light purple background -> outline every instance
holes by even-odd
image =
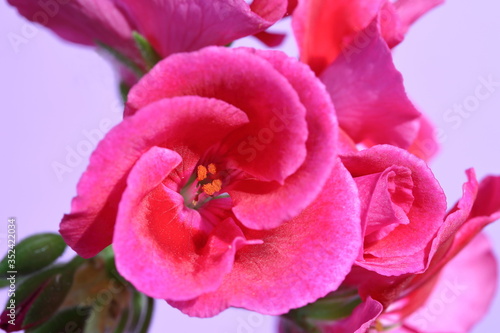
[[[18,16],[16,11],[0,1],[0,94],[1,100],[0,141],[1,152],[0,193],[0,255],[6,251],[6,219],[14,215],[18,220],[18,236],[22,238],[30,234],[45,231],[56,231],[62,214],[67,212],[79,177],[86,167],[89,149],[96,146],[86,138],[85,132],[94,132],[109,123],[117,123],[120,119],[120,100],[117,93],[115,76],[105,60],[90,49],[64,43],[45,30],[35,26]],[[494,81],[500,82],[500,6],[492,1],[484,0],[474,1],[458,0],[449,2],[428,15],[414,26],[404,43],[395,50],[395,62],[404,76],[409,95],[444,133],[441,154],[431,165],[448,196],[448,204],[452,205],[461,196],[461,186],[465,179],[464,169],[474,166],[480,179],[487,174],[500,172],[500,86],[467,116],[462,116],[458,127],[444,118],[448,109],[471,100],[482,78],[492,76]],[[240,310],[231,309],[214,318],[201,320],[187,317],[159,300],[152,332],[254,333],[274,331],[275,319]],[[500,326],[500,298],[496,296],[493,306],[483,322],[473,332],[496,332]],[[65,159],[69,150],[80,151],[81,161],[74,160],[70,170],[58,177],[54,171],[54,163],[66,164]],[[486,229],[493,240],[496,253],[500,253],[500,221]],[[9,36],[24,34],[26,41],[16,52],[9,40]],[[291,56],[297,55],[291,38],[287,38],[286,49]],[[4,302],[4,291],[0,291],[0,301]]]

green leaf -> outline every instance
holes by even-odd
[[[66,309],[58,313],[53,317],[48,320],[43,324],[37,327],[26,330],[26,333],[46,333],[69,332],[82,332],[85,326],[86,322],[90,312],[88,307],[76,307],[72,308]]]
[[[131,87],[126,83],[122,81],[119,86],[119,88],[120,94],[124,103],[127,101],[129,90],[130,92]]]
[[[102,49],[104,50],[123,65],[132,71],[137,77],[137,78],[141,78],[145,73],[134,61],[127,57],[117,50],[101,42],[97,41],[96,40],[96,45],[97,45]]]
[[[15,263],[13,267],[9,265],[9,252],[0,263],[0,271],[2,275],[2,278],[6,277],[8,271],[17,271],[17,275],[26,275],[39,270],[51,264],[59,257],[60,257],[66,248],[66,244],[60,235],[52,233],[42,233],[27,238],[18,243],[13,250],[14,252]]]
[[[361,299],[357,296],[346,298],[342,298],[340,299],[336,298],[322,299],[308,305],[302,308],[295,310],[291,310],[297,312],[301,316],[306,317],[310,319],[321,320],[338,320],[346,317],[350,315],[356,306],[361,303]]]
[[[132,35],[137,47],[139,50],[143,59],[145,62],[148,70],[158,63],[161,59],[161,58],[146,38],[139,33],[133,30]]]
[[[56,274],[49,279],[41,291],[31,305],[23,321],[23,326],[28,326],[37,325],[46,321],[55,314],[66,297],[72,285],[75,270],[70,266],[66,266],[64,270]]]
[[[320,332],[316,325],[318,322],[325,321],[333,321],[340,320],[349,316],[357,305],[359,305],[362,301],[355,289],[350,289],[346,290],[340,290],[316,301],[301,308],[295,309],[286,314],[285,317],[289,319],[306,332],[311,333],[315,333]]]
[[[19,280],[16,286],[15,296],[14,297],[17,305],[25,301],[35,293],[41,287],[53,276],[58,273],[64,270],[64,266],[54,266],[49,268],[35,273],[23,279]]]
[[[117,279],[117,280],[122,284],[126,286],[131,284],[125,280],[120,274],[117,269],[115,263],[115,255],[111,245],[110,245],[98,254],[98,257],[102,258],[104,261],[105,267],[109,277]]]

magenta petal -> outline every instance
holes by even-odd
[[[332,105],[326,92],[310,70],[305,66],[279,52],[263,52],[257,51],[256,54],[270,62],[290,83],[298,93],[301,102],[306,108],[307,129],[309,134],[306,142],[307,154],[305,161],[297,171],[285,180],[283,186],[267,185],[257,181],[248,181],[239,183],[229,191],[235,204],[233,211],[240,221],[248,227],[257,229],[277,227],[285,219],[289,219],[295,216],[315,199],[325,183],[335,159],[338,131]],[[255,206],[261,207],[257,212]]]
[[[383,36],[390,48],[392,48],[402,42],[410,27],[413,23],[430,10],[444,2],[444,0],[398,0],[394,1],[387,1],[382,8],[380,15],[380,23]]]
[[[342,161],[354,178],[378,173],[394,166],[405,167],[411,171],[413,204],[407,214],[409,223],[399,225],[385,237],[372,244],[365,244],[363,260],[358,260],[356,264],[384,275],[400,275],[406,273],[414,273],[422,271],[426,265],[426,249],[441,225],[444,218],[446,207],[446,200],[442,189],[425,162],[403,150],[392,146],[382,145],[370,148],[357,153],[349,154],[342,156]],[[405,203],[400,207],[404,212]]]
[[[126,178],[130,170],[140,156],[153,146],[157,145],[172,149],[187,148],[194,154],[199,156],[229,133],[247,122],[246,115],[239,110],[221,101],[192,96],[187,96],[161,100],[146,107],[135,115],[124,120],[109,132],[100,143],[92,155],[87,169],[80,179],[77,190],[78,194],[72,201],[71,214],[64,216],[60,226],[60,231],[66,242],[82,257],[92,257],[111,243],[119,201],[126,185]]]
[[[123,14],[115,5],[114,1],[106,0],[39,1],[29,0],[8,0],[9,3],[17,8],[19,13],[31,21],[42,24],[53,31],[61,37],[72,42],[87,45],[95,45],[96,41],[103,43],[120,51],[129,57],[137,59],[140,55],[132,39],[132,31],[134,28]]]
[[[225,45],[239,38],[254,34],[266,29],[285,15],[287,3],[285,0],[254,0],[250,6],[243,0],[228,1],[224,0],[153,0],[145,2],[134,0],[119,0],[133,20],[137,22],[139,30],[144,34],[158,52],[164,57],[177,52],[193,51],[209,45]]]
[[[480,234],[452,260],[444,268],[434,289],[424,306],[405,320],[407,326],[415,328],[417,332],[426,333],[442,332],[459,333],[469,332],[472,328],[485,314],[495,294],[498,270],[497,263],[488,240],[484,235]]]
[[[426,274],[432,274],[440,269],[459,252],[488,224],[500,218],[500,176],[487,176],[478,186],[474,171],[470,168],[467,172],[468,181],[463,185],[463,196],[457,204],[448,215],[432,244],[429,256],[430,260],[429,267]]]
[[[282,44],[286,36],[285,34],[277,33],[271,33],[267,31],[263,31],[254,35],[255,39],[256,38],[267,46],[270,47],[276,47]]]
[[[438,152],[440,148],[434,125],[430,121],[424,114],[420,118],[420,122],[419,131],[416,138],[412,144],[408,149],[408,151],[420,158],[426,161],[431,160]]]
[[[332,171],[330,180],[326,183],[323,194],[297,217],[272,230],[260,231],[243,230],[247,239],[261,239],[264,244],[248,246],[238,251],[233,270],[226,277],[221,287],[216,291],[186,302],[168,302],[189,315],[206,317],[215,315],[229,306],[241,307],[262,313],[276,315],[285,313],[292,308],[297,308],[324,296],[338,287],[350,269],[359,251],[361,239],[359,220],[359,204],[356,199],[357,193],[354,182],[339,162]]]
[[[478,194],[470,213],[469,219],[480,217],[484,217],[489,216],[492,220],[496,219],[500,217],[500,176],[489,176],[484,178],[479,185]]]
[[[466,171],[468,181],[463,186],[463,196],[452,210],[452,211],[448,213],[444,222],[440,228],[430,248],[429,257],[434,262],[430,263],[433,271],[440,269],[445,263],[443,259],[450,247],[456,234],[470,214],[473,205],[476,199],[478,188],[478,184],[473,168]],[[437,265],[440,267],[433,267]]]
[[[365,212],[365,216],[361,215],[365,220],[366,227],[365,232],[365,247],[385,237],[397,227],[401,224],[408,224],[410,222],[407,216],[410,210],[414,200],[412,192],[413,186],[413,182],[411,176],[411,172],[408,168],[399,166],[393,166],[388,168],[379,174],[374,174],[355,178],[356,183],[360,192],[361,202],[366,204]]]
[[[323,86],[306,66],[278,52],[260,52],[250,49],[229,49],[210,47],[194,53],[174,55],[159,63],[129,94],[128,114],[158,99],[178,95],[200,95],[224,100],[247,113],[250,123],[225,141],[229,151],[226,155],[236,168],[247,172],[256,181],[242,181],[227,188],[235,204],[234,213],[246,227],[259,229],[276,227],[296,215],[310,203],[320,191],[329,174],[335,157],[337,136],[333,106]],[[255,211],[256,205],[263,208]]]
[[[113,245],[116,255],[117,268],[122,275],[142,292],[153,297],[186,300],[218,288],[224,276],[231,270],[235,252],[246,243],[242,232],[231,219],[219,222],[200,251],[196,240],[203,236],[196,227],[202,222],[198,212],[184,206],[184,200],[181,195],[165,187],[162,182],[177,166],[181,162],[181,158],[177,153],[163,148],[154,147],[141,156],[128,176],[126,189],[121,200],[113,241]]]
[[[381,39],[375,20],[366,30],[361,32],[365,38],[369,38],[369,42],[361,48],[354,44],[347,47],[345,52],[322,73],[320,77],[325,84],[335,106],[340,126],[356,143],[363,142],[369,145],[385,143],[404,148],[408,148],[418,135],[420,112],[416,109],[407,96],[404,88],[402,76],[394,66],[391,53],[385,41]]]
[[[197,52],[177,54],[171,56],[157,64],[130,92],[127,105],[127,114],[132,114],[138,109],[162,98],[187,95],[192,95],[215,98],[226,102],[246,112],[250,123],[225,140],[231,162],[235,163],[235,168],[242,170],[263,181],[274,181],[281,183],[302,164],[306,156],[306,148],[305,144],[308,135],[305,117],[306,111],[293,87],[271,64],[247,49],[230,49],[219,47],[208,47]]]
[[[405,35],[412,24],[416,21],[423,15],[440,4],[444,3],[444,0],[398,0],[393,3],[398,15],[400,23],[399,28],[399,34],[403,36]]]

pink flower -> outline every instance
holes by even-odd
[[[337,130],[333,108],[324,88],[307,67],[279,52],[209,47],[197,52],[172,55],[158,64],[131,90],[124,121],[109,132],[92,155],[89,166],[78,184],[78,196],[73,200],[71,212],[61,223],[61,233],[69,245],[82,256],[91,257],[113,242],[118,270],[141,291],[156,298],[163,298],[186,313],[196,316],[213,316],[231,305],[270,314],[281,314],[294,307],[302,306],[336,289],[350,269],[360,247],[359,210],[356,188],[350,176],[336,158]],[[306,208],[315,199],[315,206]]]
[[[148,70],[132,37],[133,30],[139,32],[151,43],[155,51],[163,58],[173,53],[191,51],[210,45],[225,45],[237,39],[263,31],[284,16],[287,4],[286,0],[255,0],[250,6],[243,0],[230,1],[218,0],[179,0],[157,1],[119,0],[49,0],[45,1],[25,0],[8,0],[11,5],[15,6],[24,17],[47,27],[66,40],[83,45],[94,45],[98,42],[114,49],[129,59],[143,70]]]
[[[330,0],[301,0],[293,15],[293,28],[299,47],[301,60],[311,66],[327,87],[337,111],[340,126],[355,142],[370,146],[377,144],[390,144],[410,151],[425,159],[432,157],[437,151],[437,145],[432,128],[428,129],[428,121],[422,119],[420,113],[406,95],[401,74],[396,69],[393,63],[390,47],[400,42],[409,26],[421,15],[442,1],[408,1],[400,0],[393,3],[386,0],[369,1],[363,0],[336,1]]]
[[[342,321],[322,326],[321,333],[355,333],[377,332],[381,331],[395,333],[433,333],[438,332],[461,333],[468,333],[483,317],[489,308],[497,287],[498,266],[490,243],[485,235],[479,234],[455,257],[436,275],[427,275],[427,280],[411,292],[392,304],[384,311],[381,303],[369,297],[353,311],[352,315]]]
[[[376,299],[386,306],[401,298],[401,294],[408,294],[437,275],[486,225],[500,218],[500,176],[488,176],[478,185],[473,169],[467,171],[468,180],[463,187],[463,196],[453,209],[448,212],[435,235],[429,243],[425,251],[423,273],[416,276],[412,274],[407,274],[391,276],[382,276],[376,273],[354,267],[348,278],[349,284],[358,286],[362,298],[370,296]]]
[[[386,145],[373,147],[360,152],[343,155],[341,160],[353,177],[358,187],[361,203],[361,220],[364,239],[364,245],[355,265],[379,274],[388,276],[422,272],[426,268],[425,261],[429,245],[442,224],[446,209],[446,198],[439,184],[425,162],[405,151],[395,147]],[[360,272],[360,280],[364,274]]]

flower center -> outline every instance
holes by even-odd
[[[216,165],[213,163],[206,165],[199,164],[188,182],[181,191],[185,201],[186,206],[195,209],[199,209],[207,202],[211,200],[229,196],[224,193],[217,195],[222,189],[223,181],[221,172],[218,172]]]
[[[200,187],[200,191],[198,192],[203,192],[208,195],[211,196],[222,189],[222,180],[218,177],[217,172],[216,166],[212,163],[211,163],[206,167],[202,165],[198,165],[197,170],[197,180]]]

